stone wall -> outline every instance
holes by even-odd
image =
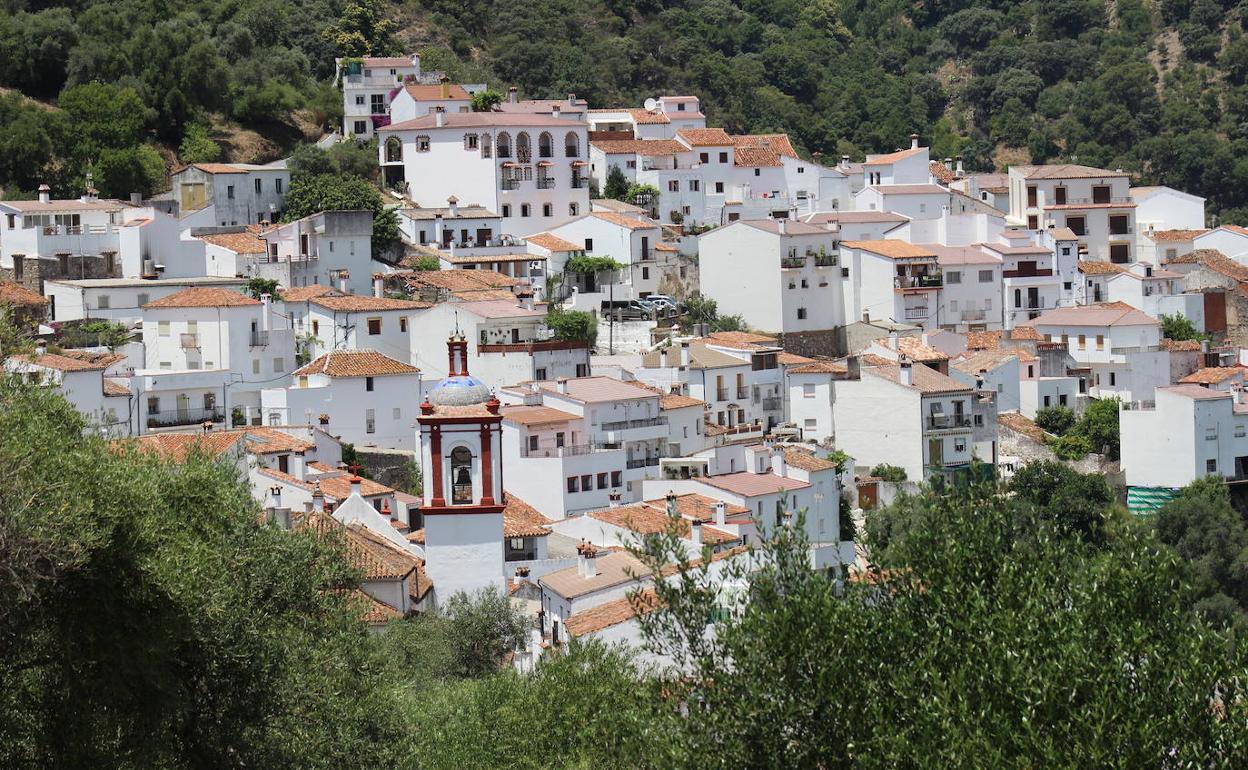
[[[13,255],[14,260],[21,259],[22,270],[0,267],[0,280],[16,282],[33,291],[42,294],[44,280],[68,280],[120,278],[120,260],[97,254],[98,255],[66,255],[63,262],[59,256],[45,256]]]
[[[809,357],[833,357],[844,355],[842,351],[842,342],[837,329],[828,329],[803,332],[792,332],[781,335],[782,344],[786,352]]]

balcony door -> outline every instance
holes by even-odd
[[[944,442],[942,438],[933,438],[929,440],[929,457],[928,464],[932,466],[942,466],[944,463],[943,450]]]
[[[178,394],[176,401],[178,419],[180,424],[185,424],[185,421],[189,418],[190,400],[186,394]]]

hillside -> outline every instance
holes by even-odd
[[[634,104],[657,93],[692,92],[701,95],[710,120],[733,131],[788,131],[805,151],[834,156],[892,150],[917,129],[938,157],[964,155],[968,169],[988,170],[1007,162],[1067,160],[1139,171],[1141,182],[1170,184],[1205,196],[1222,221],[1248,222],[1248,49],[1238,6],[1210,0],[1115,0],[1030,0],[1026,2],[850,0],[424,0],[408,2],[304,0],[219,2],[196,0],[176,7],[130,0],[88,0],[14,12],[0,19],[0,85],[46,101],[93,79],[134,91],[141,105],[131,146],[81,145],[61,121],[33,115],[31,106],[0,97],[0,185],[28,190],[44,178],[58,187],[74,187],[87,161],[107,164],[114,179],[152,184],[153,159],[132,146],[136,140],[182,150],[180,160],[214,150],[200,139],[216,140],[227,160],[264,160],[332,123],[341,106],[329,81],[335,56],[420,50],[427,69],[445,69],[455,79],[518,86],[526,97],[553,97],[575,92],[595,105]],[[224,129],[256,133],[253,142],[231,142]],[[96,98],[113,104],[121,97],[111,92]],[[198,141],[183,145],[188,130]]]

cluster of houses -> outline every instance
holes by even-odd
[[[1129,173],[1069,164],[1013,167],[1003,174],[966,174],[959,159],[935,159],[915,135],[908,146],[862,160],[804,157],[784,134],[734,135],[708,124],[697,96],[661,96],[638,107],[592,108],[582,99],[520,100],[515,90],[489,111],[472,110],[484,84],[454,84],[413,57],[340,60],[344,113],[340,141],[376,141],[380,180],[401,224],[402,254],[375,254],[370,211],[331,211],[280,222],[291,176],[285,164],[196,163],[171,172],[168,192],[153,199],[103,200],[89,186],[79,198],[0,201],[0,306],[38,341],[34,351],[5,357],[6,371],[58,389],[108,438],[180,462],[197,450],[236,465],[275,524],[342,534],[362,574],[361,615],[374,624],[434,608],[456,592],[498,587],[532,612],[535,635],[519,667],[571,638],[638,639],[637,617],[655,580],[628,549],[646,535],[671,529],[690,558],[717,575],[777,527],[804,527],[812,565],[842,577],[862,566],[852,521],[908,483],[952,483],[1054,455],[1035,417],[1048,406],[1082,412],[1096,399],[1120,402],[1121,463],[1085,462],[1122,476],[1136,510],[1147,510],[1202,475],[1248,481],[1248,412],[1241,345],[1248,345],[1248,228],[1206,226],[1203,199],[1166,187],[1132,187]],[[734,315],[748,331],[717,331],[717,320],[658,313],[652,297],[678,304],[698,295],[715,301],[720,321]],[[592,312],[599,333],[574,335],[550,322],[554,307]],[[616,170],[646,192],[628,202],[596,197]],[[1212,343],[1165,338],[1162,316],[1180,316]],[[624,321],[622,306],[648,311]]]

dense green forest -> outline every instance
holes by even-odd
[[[584,96],[595,106],[639,103],[645,96],[679,91],[700,94],[710,120],[734,131],[787,130],[807,152],[854,156],[904,146],[908,134],[918,130],[937,157],[963,155],[970,169],[985,170],[1025,161],[1067,160],[1138,171],[1142,182],[1166,183],[1204,195],[1225,220],[1248,222],[1248,51],[1239,5],[1222,0],[1026,0],[734,0],[297,0],[195,0],[176,4],[149,0],[3,1],[0,19],[0,86],[40,101],[0,98],[0,186],[28,191],[42,178],[65,190],[81,182],[87,161],[106,167],[95,174],[110,188],[157,185],[151,148],[162,149],[165,163],[220,154],[236,160],[264,160],[316,135],[341,109],[331,81],[334,56],[420,50],[427,69],[445,69],[456,79],[518,86],[527,97]],[[48,111],[97,80],[112,91],[80,94],[79,102],[126,103],[126,131],[88,141],[80,135],[81,115]]]

